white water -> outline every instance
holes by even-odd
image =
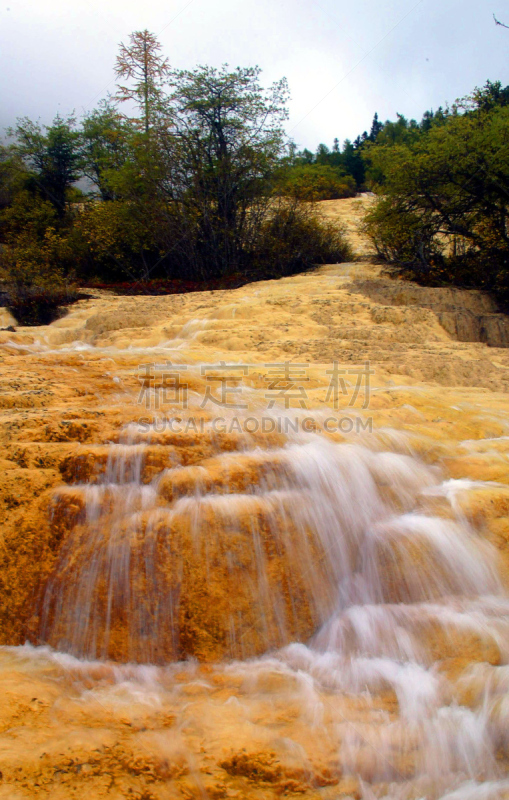
[[[317,434],[296,435],[282,447],[264,449],[247,436],[240,438],[233,451],[223,452],[218,441],[213,468],[178,465],[178,447],[173,464],[148,481],[144,472],[151,441],[145,430],[130,425],[123,443],[111,446],[108,461],[90,481],[55,493],[56,506],[69,490],[83,498],[82,522],[70,535],[45,595],[41,634],[57,650],[88,661],[107,658],[115,617],[123,609],[128,629],[128,661],[161,662],[161,638],[171,637],[173,650],[179,652],[178,589],[165,583],[160,544],[175,524],[189,526],[197,542],[204,542],[219,529],[242,530],[248,514],[257,579],[252,588],[252,603],[258,606],[262,629],[268,603],[276,610],[277,630],[266,625],[265,656],[224,662],[216,671],[243,677],[246,695],[259,696],[258,679],[267,672],[294,679],[293,691],[309,730],[323,730],[337,749],[337,769],[363,779],[363,797],[496,798],[509,787],[496,760],[497,749],[507,738],[509,707],[498,702],[509,680],[489,677],[474,708],[458,705],[450,681],[440,668],[440,660],[462,655],[462,641],[498,649],[502,663],[509,661],[509,603],[500,586],[494,551],[467,523],[455,504],[456,493],[468,487],[441,484],[438,473],[410,456],[384,451],[374,435],[371,448],[353,443],[334,444]],[[286,644],[291,623],[280,590],[267,580],[267,562],[263,542],[266,526],[277,528],[271,534],[299,567],[301,580],[320,623],[310,641]],[[109,694],[120,688],[150,704],[175,691],[171,667],[116,666]],[[396,694],[398,714],[376,711],[361,718],[326,713],[328,696],[369,699],[389,690]],[[309,530],[327,561],[325,572],[334,592],[323,591],[323,572],[309,548]],[[428,510],[429,498],[442,497],[450,511],[435,517]],[[239,655],[238,625],[234,616],[229,622],[231,655]],[[176,552],[169,559],[175,570],[184,568]],[[34,651],[38,658],[62,658],[47,651]],[[147,581],[137,585],[136,576],[142,565]],[[107,586],[107,603],[100,600],[100,587]],[[489,667],[490,677],[508,668]]]
[[[359,776],[363,799],[493,800],[509,795],[509,782],[500,754],[509,748],[509,600],[499,581],[495,552],[465,518],[456,499],[474,486],[471,482],[443,481],[437,470],[402,452],[402,436],[392,431],[337,444],[318,433],[298,433],[270,446],[249,435],[218,437],[207,426],[202,438],[212,446],[205,463],[182,464],[181,453],[190,440],[132,424],[88,479],[56,491],[53,506],[55,516],[78,498],[81,508],[43,597],[40,638],[52,646],[3,649],[21,670],[51,670],[73,676],[73,688],[84,706],[158,709],[171,705],[179,731],[206,723],[211,745],[221,737],[223,721],[233,747],[249,739],[287,759],[312,764],[314,740],[328,746],[337,776]],[[214,681],[204,676],[183,646],[179,626],[181,574],[186,566],[180,553],[172,550],[174,530],[189,530],[199,552],[204,553],[212,536],[249,532],[250,601],[265,645],[261,652],[246,642],[241,619],[232,614],[226,625],[229,632],[223,661],[214,665],[212,675],[232,687],[228,699],[214,697]],[[269,536],[293,567],[317,625],[309,638],[292,642],[294,622],[283,589],[271,580],[266,545]],[[278,725],[264,706],[279,703],[295,708],[295,722]],[[109,662],[121,618],[126,636],[125,664]],[[192,336],[203,327],[202,319],[183,327],[180,337]],[[466,660],[458,677],[446,668],[464,655]],[[164,450],[166,465],[150,470],[150,458],[159,459]]]

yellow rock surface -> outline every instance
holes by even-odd
[[[0,689],[5,700],[0,711],[0,798],[235,798],[438,797],[470,780],[494,780],[495,770],[468,748],[470,767],[444,741],[466,725],[453,715],[486,707],[500,775],[507,774],[507,690],[508,630],[504,603],[509,566],[509,322],[481,292],[425,288],[384,275],[356,228],[368,198],[322,203],[323,214],[343,221],[361,260],[279,280],[254,283],[236,290],[163,297],[119,297],[95,291],[49,327],[0,331],[0,515]],[[344,537],[344,549],[331,566],[329,545],[313,529],[313,496],[302,481],[295,435],[279,428],[247,432],[230,425],[235,415],[262,420],[274,363],[308,364],[304,406],[296,398],[283,413],[313,420],[326,447],[342,443],[356,455],[336,467],[347,483],[359,469],[358,487],[334,507],[335,522]],[[489,547],[493,563],[481,577],[493,598],[463,600],[464,573],[450,569],[434,538],[397,529],[365,550],[360,531],[377,525],[382,514],[429,514],[449,525],[470,525],[468,544],[482,561]],[[320,635],[345,647],[357,665],[321,660],[304,645],[338,606],[337,586],[348,568],[356,575],[363,557],[382,579],[364,622],[344,608]],[[143,364],[187,365],[188,408],[165,399],[157,410],[147,390],[165,389]],[[240,413],[203,400],[207,389],[220,396],[219,370],[201,368],[222,363],[250,366],[240,393],[227,396],[250,405]],[[401,675],[416,669],[416,687],[432,685],[428,727],[413,722]],[[433,765],[426,733],[435,722],[435,701],[445,714],[443,747],[455,780]],[[76,615],[77,599],[86,588],[83,563],[96,570],[92,602],[96,628],[87,627]],[[327,372],[335,360],[344,371],[345,390],[335,410]],[[352,407],[357,368],[369,361],[372,372],[369,398],[363,388]],[[329,432],[323,422],[330,417],[362,419],[363,427]],[[27,642],[105,659],[89,663],[20,644]],[[139,478],[140,493],[120,509],[118,486]],[[395,623],[388,634],[377,616],[377,604],[385,604]],[[400,648],[402,668],[383,666],[390,648]],[[172,414],[177,427],[148,427],[164,413]],[[369,650],[368,632],[379,630],[380,653]],[[111,568],[119,565],[118,594],[110,592]],[[379,672],[363,674],[368,653]],[[131,660],[160,666],[118,666]],[[493,797],[508,796],[502,782]],[[152,642],[156,615],[160,639]]]

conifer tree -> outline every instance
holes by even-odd
[[[119,54],[116,61],[115,71],[117,78],[132,81],[132,86],[118,85],[116,99],[122,102],[133,101],[139,107],[141,114],[141,124],[144,131],[147,135],[153,123],[157,107],[162,96],[162,84],[170,69],[168,60],[160,55],[161,46],[155,36],[147,30],[134,32],[129,38],[129,46],[121,43]]]

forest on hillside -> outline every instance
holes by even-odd
[[[352,141],[300,151],[284,132],[289,94],[285,79],[263,88],[259,68],[199,67],[193,70],[172,69],[153,34],[140,30],[121,45],[115,66],[117,91],[81,119],[57,116],[48,127],[23,117],[0,148],[0,277],[10,306],[20,323],[35,324],[52,319],[60,306],[77,296],[76,285],[128,284],[131,291],[177,291],[204,286],[232,286],[258,278],[277,277],[306,270],[319,263],[336,263],[351,257],[342,230],[317,214],[316,201],[355,196],[359,191],[373,191],[377,198],[366,218],[365,229],[382,260],[420,281],[482,287],[496,294],[502,307],[509,307],[509,88],[490,81],[450,107],[425,112],[420,122],[403,117],[383,123],[375,113],[371,127]]]

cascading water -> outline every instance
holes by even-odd
[[[130,424],[119,441],[81,483],[79,455],[76,461],[78,481],[54,493],[52,515],[72,528],[44,594],[40,627],[41,640],[80,659],[160,664],[159,691],[169,679],[163,665],[193,657],[215,663],[216,674],[236,675],[254,686],[265,673],[291,681],[310,732],[323,731],[336,754],[331,772],[360,777],[362,798],[488,798],[501,796],[506,787],[496,760],[509,710],[498,701],[508,680],[486,682],[483,701],[471,708],[457,703],[462,691],[449,680],[447,664],[475,647],[486,653],[479,660],[498,664],[509,659],[509,603],[499,583],[495,552],[470,526],[454,505],[454,482],[441,485],[439,474],[410,455],[386,451],[375,433],[364,442],[333,442],[320,431],[279,436],[276,441],[250,434],[217,435],[206,420],[200,435],[171,432],[160,425]],[[480,681],[475,669],[463,675],[464,690]],[[396,704],[374,701],[393,694]]]
[[[147,415],[136,403],[135,373],[141,360],[183,356],[191,341],[197,346],[186,374],[191,388],[189,408],[162,413],[153,423],[131,422],[107,445],[90,424],[90,439],[64,441],[59,469],[66,483],[53,491],[49,505],[49,540],[57,556],[29,619],[30,646],[0,649],[0,666],[10,691],[11,670],[31,720],[47,702],[46,733],[32,734],[25,715],[19,747],[33,752],[34,782],[20,798],[46,793],[45,775],[56,783],[72,772],[79,788],[49,796],[136,797],[145,800],[305,797],[309,800],[500,800],[509,798],[509,603],[494,548],[482,529],[465,516],[463,498],[478,485],[468,480],[444,480],[441,471],[420,461],[408,443],[428,434],[388,430],[367,434],[328,434],[323,411],[304,412],[317,429],[247,426],[247,417],[262,422],[260,382],[244,392],[250,403],[250,412],[220,412],[227,424],[215,428],[210,408],[202,409],[204,380],[196,361],[204,334],[213,347],[226,341],[221,319],[250,319],[258,313],[253,298],[264,291],[272,303],[274,287],[256,287],[245,303],[216,309],[204,318],[199,297],[192,313],[171,324],[172,341],[161,347],[162,329],[131,347],[131,330],[96,348],[93,331],[109,327],[100,313],[85,323],[78,342],[74,330],[60,329],[55,350],[33,345],[38,358],[70,359],[73,376],[90,368],[90,391],[98,392],[97,414],[113,412],[103,430],[118,431],[118,422]],[[5,723],[0,750],[8,762],[18,723]],[[38,457],[60,446],[60,429],[49,427]],[[414,420],[426,416],[406,400],[398,410]],[[272,414],[276,420],[300,415],[294,408]],[[475,440],[451,446],[457,449],[489,446]],[[13,745],[12,772],[15,776],[19,757]],[[431,392],[420,407],[438,402]],[[429,416],[439,424],[443,409]],[[0,783],[0,799],[11,791]],[[423,452],[436,442],[425,439]]]

